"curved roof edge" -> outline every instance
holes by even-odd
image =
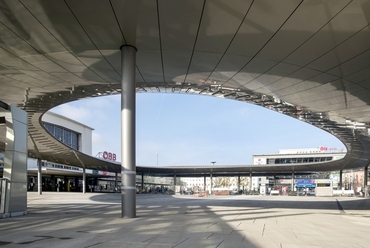
[[[233,173],[237,172],[241,173],[258,172],[303,172],[330,171],[360,168],[368,165],[370,154],[370,140],[368,136],[360,131],[356,130],[351,130],[339,126],[334,128],[334,123],[324,118],[322,113],[305,112],[301,109],[297,119],[303,119],[299,117],[305,116],[303,120],[322,129],[322,127],[314,124],[320,123],[320,125],[330,122],[332,126],[330,132],[343,141],[347,148],[348,152],[344,158],[336,161],[307,164],[281,165],[263,165],[259,166],[253,165],[221,166],[185,166],[157,167],[137,166],[137,172],[160,174],[189,173],[189,174],[198,173],[209,173],[210,169],[215,173]],[[31,112],[29,115],[29,157],[44,159],[53,162],[76,166],[88,169],[114,172],[121,173],[121,167],[119,164],[99,159],[74,150],[64,144],[56,139],[43,127],[41,119],[43,112]],[[281,106],[280,103],[275,105],[269,104],[269,108],[274,110]],[[288,104],[290,110],[297,109],[295,106]],[[288,112],[297,115],[297,111],[292,111]],[[313,118],[317,122],[312,122]],[[317,120],[322,119],[322,121]]]

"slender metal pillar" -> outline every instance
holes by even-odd
[[[210,195],[214,194],[213,193],[213,182],[212,175],[212,171],[211,169],[210,178]]]
[[[38,166],[38,194],[41,195],[42,193],[42,163],[41,159],[39,159],[37,160]]]
[[[364,192],[363,190],[364,194],[364,197],[367,197],[368,195],[368,167],[367,165],[364,169]]]
[[[176,171],[174,174],[174,193],[176,194],[177,193],[176,190],[176,184],[177,186],[176,177]]]
[[[135,148],[136,144],[135,140],[136,132],[135,127],[136,97],[135,72],[136,60],[136,48],[130,45],[121,46],[121,60],[122,64],[121,77],[122,75],[121,84],[121,152],[122,156],[121,173],[121,203],[122,217],[127,218],[136,218],[136,162],[135,157],[136,153]]]
[[[82,184],[83,186],[82,191],[84,195],[86,192],[86,170],[87,169],[83,168],[83,177]]]
[[[240,173],[238,176],[238,195],[240,191],[240,186],[241,182]]]
[[[342,176],[343,172],[341,169],[340,172],[339,185],[339,189],[342,190],[343,185],[342,181],[343,183],[343,179]]]
[[[294,191],[294,180],[295,174],[294,176],[294,171],[292,171],[292,175],[291,186],[291,191]]]
[[[141,189],[143,193],[144,191],[144,174],[142,171],[141,178]]]
[[[116,194],[118,191],[118,174],[119,173],[115,172],[115,185],[114,188],[115,186],[114,190]]]
[[[252,173],[250,170],[249,183],[249,192],[251,192],[252,188]]]
[[[204,191],[206,191],[206,175],[204,175]]]

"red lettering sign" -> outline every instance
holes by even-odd
[[[104,151],[103,154],[103,158],[107,160],[111,160],[116,161],[116,154],[110,152]]]

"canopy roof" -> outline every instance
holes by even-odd
[[[370,156],[367,130],[370,119],[370,29],[370,1],[335,0],[329,1],[282,1],[210,0],[206,1],[194,0],[181,1],[165,0],[134,0],[130,1],[112,0],[108,1],[94,0],[16,1],[8,0],[1,3],[0,14],[0,101],[23,108],[29,115],[29,156],[62,163],[80,165],[87,168],[115,171],[120,171],[120,167],[73,151],[49,135],[40,122],[43,113],[60,104],[88,97],[95,97],[120,93],[121,66],[119,49],[121,45],[132,45],[138,48],[136,70],[137,92],[162,92],[178,94],[205,94],[257,104],[312,124],[333,134],[345,144],[349,153],[341,162],[325,163],[310,168],[314,170],[357,168],[367,165]],[[271,170],[282,170],[280,168],[265,168]]]

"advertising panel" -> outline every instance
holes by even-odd
[[[266,158],[258,157],[254,157],[253,160],[253,164],[256,165],[266,165],[267,161],[267,160]]]
[[[290,179],[280,179],[279,182],[281,184],[291,184],[292,182],[292,180]]]

